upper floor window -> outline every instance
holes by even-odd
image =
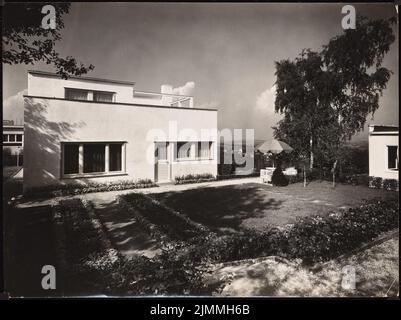
[[[22,140],[22,134],[17,134],[16,136],[16,140],[17,142],[21,142]]]
[[[77,89],[69,88],[65,88],[65,99],[72,100],[84,100],[102,102],[113,102],[114,100],[114,93],[112,92],[99,91],[89,90]]]
[[[111,92],[106,92],[94,91],[93,94],[93,99],[94,101],[103,102],[113,102],[113,93]]]
[[[398,170],[398,146],[387,146],[388,150],[388,169],[397,170]]]
[[[65,91],[65,98],[71,100],[88,100],[88,91],[85,90],[75,89],[66,88]]]

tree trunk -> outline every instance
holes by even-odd
[[[313,169],[314,164],[314,160],[313,145],[313,137],[311,133],[310,140],[310,169]]]

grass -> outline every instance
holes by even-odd
[[[180,192],[172,192],[156,194],[152,194],[151,197],[189,217],[193,221],[203,224],[212,230],[219,233],[233,233],[240,232],[246,229],[255,229],[262,231],[269,226],[282,226],[289,223],[294,223],[298,217],[304,217],[314,215],[325,215],[339,208],[346,208],[358,205],[369,199],[378,198],[398,197],[398,193],[368,188],[364,186],[338,185],[334,190],[329,182],[312,182],[305,189],[302,183],[292,184],[286,187],[271,187],[254,183],[230,186],[192,189]]]
[[[233,296],[328,296],[378,296],[382,297],[389,296],[395,297],[398,293],[399,273],[399,261],[398,257],[399,239],[398,235],[394,235],[386,241],[361,250],[353,255],[340,257],[322,265],[310,268],[302,267],[296,263],[273,258],[267,258],[257,261],[247,261],[234,265],[219,266],[213,271],[213,275],[207,279],[210,283],[219,279],[224,279],[219,291],[214,294]],[[356,276],[355,289],[342,288],[343,270],[346,266],[354,267]]]

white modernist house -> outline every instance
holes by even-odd
[[[398,144],[399,136],[399,130],[398,126],[378,125],[369,125],[369,176],[385,179],[394,179],[398,180],[399,160],[399,148]]]
[[[72,77],[67,80],[62,79],[56,74],[39,71],[28,71],[28,92],[25,98],[24,120],[25,138],[24,190],[39,187],[64,184],[111,183],[124,180],[150,179],[157,182],[172,181],[175,177],[190,174],[208,174],[217,175],[217,110],[197,108],[193,106],[193,97],[173,94],[173,88],[169,85],[163,85],[160,93],[136,91],[133,82],[119,81],[85,77]]]

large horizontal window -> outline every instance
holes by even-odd
[[[176,147],[175,158],[178,160],[187,160],[191,159],[193,160],[212,159],[213,157],[212,147],[213,143],[211,141],[193,142],[185,142],[181,141],[176,143]]]
[[[84,100],[102,102],[113,102],[114,100],[114,92],[97,91],[93,90],[79,89],[69,88],[65,88],[65,98],[69,100]]]
[[[63,144],[63,174],[67,175],[71,174],[75,175],[96,174],[103,174],[121,172],[125,172],[124,159],[123,157],[125,145],[124,143],[111,143],[67,143]]]

